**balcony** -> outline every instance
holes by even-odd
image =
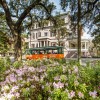
[[[50,39],[50,37],[48,36],[42,36],[37,38],[38,40],[42,39],[40,40],[46,39]]]

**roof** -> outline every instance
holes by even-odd
[[[54,50],[59,48],[63,48],[63,46],[47,46],[49,47],[44,47],[32,48],[28,49],[31,50],[37,51],[40,50]]]

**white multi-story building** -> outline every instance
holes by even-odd
[[[41,47],[48,46],[56,46],[58,45],[58,41],[56,37],[56,34],[51,32],[51,28],[53,25],[50,21],[49,22],[45,24],[43,28],[39,27],[39,24],[37,22],[35,23],[34,24],[31,28],[30,30],[29,43],[29,48]],[[63,46],[64,46],[65,50],[64,48],[64,56],[69,58],[70,57],[77,57],[77,35],[68,35],[68,36],[62,39],[60,39],[60,43],[61,41],[60,45]],[[89,49],[90,43],[90,39],[84,38],[82,35],[82,42],[81,40],[82,47],[81,45],[82,56],[86,56],[89,55]],[[70,22],[68,22],[68,16],[69,15],[65,14],[61,16],[64,20],[66,24],[66,28],[69,29]]]

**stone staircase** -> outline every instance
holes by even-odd
[[[77,58],[77,52],[75,51],[69,51],[69,52],[66,56],[66,58]]]

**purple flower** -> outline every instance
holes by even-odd
[[[74,73],[78,73],[78,67],[76,66],[74,66]]]
[[[24,71],[21,70],[21,69],[17,69],[19,70],[16,70],[17,75],[20,76],[24,75]]]
[[[20,88],[18,86],[14,86],[13,88],[12,86],[11,92],[14,92]]]
[[[78,92],[79,99],[80,98],[84,98],[84,94],[82,92]]]
[[[10,81],[12,82],[16,82],[16,80],[17,82],[16,77],[10,77]]]
[[[94,98],[96,98],[97,94],[97,91],[93,91],[92,93],[90,90],[89,95],[92,96]]]
[[[57,83],[54,82],[53,84],[54,88],[63,88],[64,87],[64,83],[59,82]]]
[[[18,97],[16,98],[20,97],[20,93],[16,92],[15,94],[14,92],[14,96]]]
[[[69,94],[68,92],[68,96],[71,100],[75,95],[75,92],[72,90]]]
[[[34,72],[35,70],[35,68],[33,67],[29,67],[28,70],[30,72]]]
[[[54,80],[60,80],[60,78],[61,77],[58,76],[54,77]]]

